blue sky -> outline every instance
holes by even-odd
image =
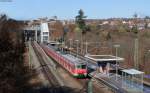
[[[122,17],[132,17],[132,16],[135,12],[138,14],[142,17],[147,15],[150,16],[150,0],[12,0],[12,2],[0,2],[0,13],[5,13],[10,17],[18,19],[35,19],[41,17],[46,17],[46,15],[49,19],[52,16],[58,16],[59,19],[73,19],[77,14],[79,9],[83,9],[83,12],[84,10],[86,16],[88,16],[88,18],[103,18]]]

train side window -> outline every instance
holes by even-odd
[[[81,65],[77,65],[77,68],[81,68]]]

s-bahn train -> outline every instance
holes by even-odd
[[[76,78],[86,78],[87,74],[87,66],[86,61],[85,61],[74,56],[70,54],[62,52],[63,51],[59,51],[51,47],[46,45],[42,45],[43,50],[45,51],[47,55],[53,59],[58,63],[64,68],[71,74]]]

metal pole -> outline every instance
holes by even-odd
[[[88,93],[93,93],[92,90],[93,90],[92,87],[92,80],[91,78],[88,82]]]
[[[86,42],[86,55],[88,52],[87,53],[88,46],[88,42]]]
[[[122,83],[122,89],[123,87],[123,70],[121,76],[122,81],[121,85]]]
[[[72,39],[69,39],[70,43],[70,55],[71,53],[71,43]]]
[[[116,80],[118,80],[117,75],[118,71],[117,70],[117,59],[116,62]],[[117,46],[116,48],[116,59],[117,57]]]
[[[117,60],[118,52],[118,48],[121,46],[119,45],[114,45],[114,46],[116,49],[116,82],[118,80],[117,76],[118,72],[118,67]]]
[[[77,43],[77,59],[78,57],[78,41]]]
[[[29,59],[29,68],[31,71],[31,65],[30,61],[31,63],[30,52],[30,48],[28,48],[28,53],[29,51],[28,55]],[[29,47],[30,47],[30,46],[29,45]]]
[[[77,54],[76,52],[77,55],[76,55],[78,59],[78,42],[80,40],[76,40],[77,44]]]
[[[135,69],[139,70],[138,69],[139,64],[138,59],[138,39],[137,37],[134,41],[135,45],[134,43],[134,49],[135,47],[134,52],[134,65]]]
[[[109,78],[110,65],[110,63],[107,63],[107,72],[106,72]]]
[[[29,62],[29,69],[31,70],[32,69],[31,58],[31,51],[30,53],[31,46],[31,42],[29,40],[28,46],[28,50],[29,54],[28,52]]]
[[[35,30],[35,40],[37,43],[37,30]]]
[[[61,52],[63,52],[62,46],[63,48],[63,43],[61,43]]]
[[[125,74],[125,89],[126,87],[126,82],[127,84],[126,79],[126,71]]]
[[[144,75],[143,73],[141,77],[142,77],[141,83],[142,83],[141,87],[142,85],[142,93],[143,93],[143,75]]]
[[[150,60],[148,58],[150,51],[149,49],[146,53],[145,51],[144,58],[144,68],[147,64],[146,63]],[[147,73],[147,70],[145,70],[145,73]]]

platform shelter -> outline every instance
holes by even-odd
[[[110,68],[110,64],[112,64],[116,65],[116,73],[118,69],[118,63],[123,62],[124,58],[119,57],[110,55],[86,55],[85,57],[94,61],[94,63],[95,61],[98,66],[98,71],[101,73],[110,75],[109,74]]]
[[[125,69],[123,70],[122,71],[122,87],[126,89],[130,92],[133,93],[131,92],[136,93],[143,93],[143,80],[144,72],[139,71],[135,69]]]

